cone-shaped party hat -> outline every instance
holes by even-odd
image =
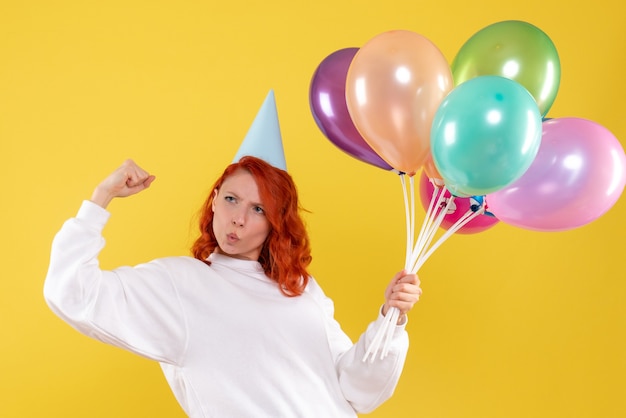
[[[244,156],[254,156],[262,159],[275,167],[286,171],[286,164],[276,106],[274,94],[273,90],[270,90],[264,102],[259,110],[242,143],[238,151],[233,160],[234,163]]]

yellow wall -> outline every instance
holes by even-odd
[[[112,203],[113,220],[104,231],[109,244],[102,257],[103,267],[137,263],[157,256],[185,254],[195,232],[189,223],[218,172],[230,161],[270,87],[275,90],[290,172],[298,182],[314,246],[313,272],[336,304],[338,319],[355,339],[381,303],[385,284],[404,262],[404,209],[400,184],[396,176],[350,158],[324,138],[314,123],[308,105],[309,81],[320,60],[337,49],[361,46],[373,36],[391,29],[409,29],[428,37],[450,60],[472,34],[490,23],[510,19],[525,20],[543,29],[558,47],[562,66],[561,88],[549,116],[577,116],[600,122],[626,144],[625,104],[626,31],[622,1],[613,0],[574,3],[567,1],[417,1],[276,0],[272,1],[113,0],[101,1],[55,0],[3,1],[0,5],[0,205],[2,272],[0,283],[0,358],[0,417],[171,417],[182,416],[156,364],[81,336],[54,316],[42,300],[42,289],[52,236],[94,186],[126,157],[132,157],[158,176],[153,188],[142,195]],[[420,270],[424,293],[407,326],[413,344],[395,397],[370,416],[439,418],[626,417],[626,276],[624,264],[626,202],[623,197],[607,214],[585,227],[561,233],[539,233],[502,225],[481,234],[451,237]]]

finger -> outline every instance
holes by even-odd
[[[418,284],[421,282],[420,281],[417,275],[417,274],[412,273],[414,274],[406,274],[400,277],[400,278],[397,283],[409,283]]]
[[[399,310],[401,314],[407,314],[415,305],[418,301],[419,300],[409,301],[400,301],[394,300],[396,301],[390,301],[389,306],[389,307],[393,307],[398,309]]]
[[[403,277],[407,275],[407,271],[404,269],[395,274],[392,280],[392,282],[398,283]]]
[[[416,289],[411,289],[411,291],[396,292],[391,295],[390,300],[403,301],[414,301],[418,300],[422,293],[420,288]]]
[[[128,172],[127,175],[126,185],[132,188],[143,184],[151,178],[150,174],[143,170],[138,167],[134,167],[134,169]]]
[[[144,187],[146,188],[150,186],[155,179],[156,177],[154,175],[150,175],[144,182]]]
[[[420,288],[409,291],[411,292],[401,292],[393,293],[389,298],[389,302],[394,303],[408,303],[413,304],[417,302],[420,298],[422,293]]]
[[[394,285],[392,289],[393,292],[410,292],[415,291],[415,290],[420,288],[420,282],[418,281],[412,281],[408,282],[399,282],[395,284]]]

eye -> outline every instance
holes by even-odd
[[[263,208],[259,206],[254,206],[253,209],[254,212],[260,214],[264,214],[265,212]]]
[[[236,201],[235,197],[229,195],[225,195],[227,196],[224,196],[224,200],[228,202],[234,202]]]

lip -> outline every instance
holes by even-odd
[[[234,243],[238,241],[239,239],[239,238],[236,233],[231,233],[226,235],[227,241],[230,243]]]

